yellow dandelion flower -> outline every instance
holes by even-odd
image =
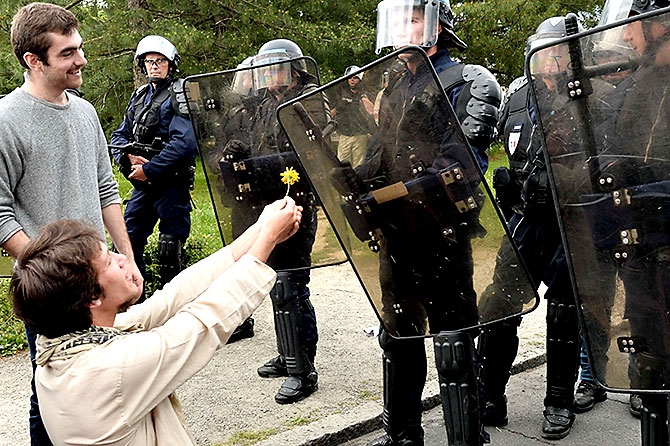
[[[299,173],[292,167],[287,167],[284,172],[280,173],[282,183],[287,184],[287,190],[286,195],[287,197],[290,189],[290,186],[294,184],[300,180]]]

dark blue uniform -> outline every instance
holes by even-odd
[[[167,238],[179,243],[179,251],[189,236],[191,226],[190,215],[191,210],[190,189],[197,148],[195,136],[189,119],[176,112],[172,95],[163,91],[172,85],[166,82],[156,86],[149,84],[139,88],[131,97],[124,120],[118,129],[112,133],[110,144],[115,145],[124,145],[131,142],[147,144],[155,143],[155,138],[159,138],[163,149],[142,166],[148,181],[141,183],[137,182],[125,209],[125,221],[134,252],[136,262],[142,273],[146,273],[143,254],[147,241],[157,222],[162,238],[161,242]],[[112,150],[113,158],[124,168],[129,166],[128,158],[119,150]],[[172,254],[164,255],[159,247],[159,262],[173,263],[178,262]],[[151,100],[160,96],[166,97],[158,104]],[[162,273],[162,282],[166,283],[171,278]],[[177,273],[172,263],[170,277]],[[144,119],[137,119],[138,113],[144,114]],[[163,260],[160,256],[173,258]]]
[[[477,298],[472,279],[473,269],[471,238],[477,235],[473,230],[479,229],[478,213],[467,215],[468,221],[455,237],[455,243],[447,244],[424,240],[429,231],[423,231],[410,241],[408,231],[396,238],[384,237],[380,253],[380,276],[385,326],[395,332],[390,334],[383,328],[378,339],[384,353],[384,423],[388,438],[381,438],[375,444],[423,444],[423,430],[421,426],[421,397],[427,372],[424,337],[398,338],[392,336],[424,336],[426,327],[412,327],[407,324],[420,319],[409,315],[424,308],[435,317],[430,317],[431,332],[436,334],[441,330],[456,330],[477,324]],[[375,154],[375,144],[386,136],[402,132],[402,123],[385,123],[383,98],[379,118],[379,131],[372,139],[366,162],[357,169],[358,175],[364,179],[383,174],[390,178],[388,182],[409,180],[394,177],[394,171],[408,171],[407,166],[397,165],[408,155],[402,156],[403,149],[389,145],[379,154]],[[397,98],[401,97],[405,104],[411,104],[413,99],[426,94],[423,90],[428,82],[433,82],[432,75],[426,66],[419,66],[416,73],[405,72],[395,86],[392,78],[384,94],[390,103],[391,115],[397,115],[402,105]],[[464,67],[451,59],[447,50],[440,50],[429,58],[442,83],[452,107],[461,120],[467,116],[466,108],[469,85],[459,77],[455,86],[445,85],[444,76],[446,70]],[[461,150],[454,151],[440,143],[439,156],[424,162],[436,168],[444,168],[451,162],[459,162],[469,178],[478,180],[479,176],[470,156],[451,159],[450,155],[468,154]],[[422,125],[432,128],[406,129],[409,136],[413,133],[445,135],[436,126],[441,125],[424,119]],[[476,147],[469,141],[476,160],[483,171],[488,167],[487,143],[485,147]],[[399,314],[393,309],[401,305],[404,311]],[[422,217],[412,214],[413,219]]]
[[[499,128],[503,134],[506,152],[511,162],[507,184],[497,183],[496,188],[498,196],[504,196],[510,218],[507,225],[535,286],[543,282],[548,287],[544,297],[548,300],[547,311],[547,390],[544,403],[547,408],[545,417],[553,417],[553,412],[560,412],[557,418],[552,418],[556,424],[571,423],[574,416],[571,411],[578,361],[578,330],[576,309],[564,251],[550,191],[541,138],[534,137],[535,119],[527,83],[523,80],[518,88],[511,88],[500,119]],[[505,389],[518,347],[517,329],[522,318],[513,318],[485,328],[480,337],[479,350],[483,360],[487,406],[486,425],[507,425]],[[483,320],[490,320],[501,314],[511,314],[509,308],[514,308],[514,312],[520,312],[527,301],[521,296],[510,294],[517,279],[523,274],[510,259],[517,258],[510,243],[503,243],[498,253],[494,276],[498,279],[487,288],[481,297],[480,312]],[[559,139],[567,130],[560,125],[570,120],[557,117],[552,135]],[[551,136],[546,138],[550,145]],[[555,94],[546,90],[547,95]]]

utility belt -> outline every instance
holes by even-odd
[[[283,152],[274,154],[232,161],[221,158],[219,164],[223,186],[223,204],[230,207],[233,203],[254,205],[268,203],[286,197],[288,186],[282,182],[281,174],[288,168],[295,170],[299,176],[299,181],[290,186],[290,191],[289,195],[295,199],[298,204],[305,204],[313,199],[312,190],[306,176],[293,152]]]
[[[604,193],[583,195],[578,206],[583,209],[596,248],[610,251],[618,262],[623,263],[634,257],[657,251],[661,248],[670,247],[670,180],[627,187]]]
[[[471,185],[459,164],[455,163],[447,168],[434,173],[427,173],[405,182],[400,181],[356,196],[352,193],[344,196],[343,211],[356,237],[363,241],[368,241],[369,248],[374,252],[378,252],[380,248],[379,243],[382,238],[415,239],[424,241],[432,237],[438,237],[429,242],[433,246],[441,242],[455,243],[458,237],[465,235],[473,236],[480,235],[484,230],[478,222],[479,211],[483,202],[481,190]]]
[[[130,161],[125,157],[123,157],[120,166],[120,171],[124,177],[130,181],[136,189],[140,190],[149,185],[160,185],[174,183],[184,183],[188,185],[189,190],[193,190],[195,182],[195,166],[190,165],[180,169],[172,175],[165,179],[151,183],[130,179],[131,167]],[[151,144],[133,142],[123,145],[109,145],[109,149],[119,150],[125,154],[129,154],[142,157],[150,161],[164,149],[165,145],[160,138],[156,137]]]

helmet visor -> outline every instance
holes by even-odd
[[[247,96],[251,95],[254,91],[253,69],[249,68],[244,68],[235,73],[232,83],[232,90],[237,93],[243,96]]]
[[[286,87],[290,85],[292,80],[291,69],[291,62],[284,58],[276,58],[268,57],[263,59],[262,65],[256,66],[258,61],[254,60],[253,80],[254,84],[254,89],[257,91],[269,88],[273,88]]]
[[[630,13],[633,4],[633,0],[607,0],[603,8],[598,25],[599,26],[604,26],[619,21],[628,17]]]
[[[561,75],[565,75],[569,67],[570,56],[567,44],[560,44],[543,49],[533,54],[530,61],[530,71],[533,76],[550,77]],[[550,42],[548,40],[543,43]]]
[[[439,2],[428,0],[383,0],[377,6],[377,30],[376,53],[380,53],[381,49],[386,47],[401,48],[408,45],[416,45],[424,47],[431,47],[437,43],[439,19]]]

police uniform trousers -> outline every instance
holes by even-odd
[[[574,299],[564,250],[557,223],[553,218],[541,222],[515,213],[508,224],[512,237],[527,268],[533,284],[538,287],[541,281],[548,287],[545,296],[547,300],[547,387],[544,405],[571,409],[579,359],[579,333],[576,304]],[[485,399],[491,401],[500,398],[504,395],[511,368],[518,349],[517,329],[521,321],[520,317],[493,324],[481,332],[479,350],[484,365]],[[483,293],[480,311],[485,318],[492,319],[498,316],[521,311],[526,300],[520,296],[510,299],[503,299],[499,296],[509,295],[515,288],[514,279],[519,276],[520,272],[513,261],[516,257],[510,244],[504,242],[498,254],[494,283]]]
[[[173,185],[158,186],[154,185],[148,185],[140,189],[134,189],[126,207],[124,217],[138,268],[144,276],[146,267],[143,257],[144,250],[148,239],[158,222],[159,233],[176,237],[184,244],[190,233],[191,221],[190,217],[191,207],[189,187],[175,179]]]

